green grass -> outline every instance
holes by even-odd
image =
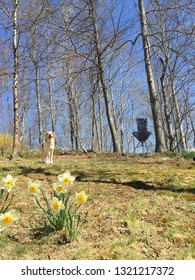
[[[123,156],[119,154],[98,154],[94,157],[79,153],[67,153],[63,155],[55,155],[53,165],[44,165],[36,153],[32,156],[29,152],[21,158],[17,158],[11,162],[5,158],[1,158],[0,167],[0,178],[5,177],[8,173],[19,179],[13,191],[14,195],[12,206],[17,212],[20,218],[13,226],[0,233],[0,259],[195,259],[195,237],[194,233],[195,195],[195,162],[191,159],[186,160],[182,157],[172,157],[163,155],[131,156]],[[41,180],[46,190],[50,191],[51,183],[56,181],[57,175],[61,174],[68,169],[76,178],[75,182],[71,187],[73,192],[84,190],[89,196],[89,200],[82,209],[89,212],[87,220],[76,241],[70,243],[66,243],[63,230],[54,232],[50,230],[43,220],[41,215],[35,211],[33,202],[26,196],[26,184],[28,180]]]
[[[192,152],[183,152],[182,155],[184,159],[191,159],[195,158],[195,151],[190,151]]]

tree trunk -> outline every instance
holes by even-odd
[[[170,151],[174,151],[174,137],[173,130],[171,122],[171,113],[169,108],[169,104],[168,104],[166,88],[165,84],[166,70],[166,66],[167,68],[166,62],[164,62],[160,57],[160,60],[162,64],[162,74],[160,78],[161,83],[161,87],[164,104],[164,109],[165,117],[168,133],[169,145],[169,149]]]
[[[164,62],[162,58],[160,58],[162,65],[163,71],[162,69],[161,84],[162,92],[164,100],[165,108],[165,114],[167,126],[169,134],[170,144],[170,150],[174,150],[174,138],[173,131],[171,123],[171,112],[173,115],[173,117],[175,121],[175,127],[178,150],[178,151],[186,149],[185,136],[183,131],[183,127],[181,122],[180,111],[178,106],[177,99],[174,87],[174,77],[172,73],[171,66],[171,56],[168,49],[166,36],[165,29],[164,25],[162,21],[162,16],[160,11],[159,25],[160,23],[161,32],[161,36],[163,51],[163,53],[165,57],[165,61]],[[171,94],[172,104],[172,113],[168,108],[168,99],[167,101],[168,93],[168,86],[166,91],[165,86],[166,71],[167,67],[169,67],[170,75],[171,91],[170,89]]]
[[[113,117],[109,98],[108,94],[108,90],[105,79],[104,74],[104,68],[102,58],[102,54],[100,50],[99,40],[98,27],[97,27],[95,11],[94,6],[94,2],[91,0],[89,0],[90,14],[94,31],[94,41],[96,49],[97,61],[99,73],[100,80],[103,93],[104,100],[105,102],[106,112],[108,123],[110,130],[112,138],[113,150],[115,152],[120,152],[120,148],[118,136]]]
[[[70,75],[69,66],[70,65],[66,64],[66,70],[67,72],[65,78],[65,88],[68,99],[69,117],[70,134],[71,146],[71,150],[77,149],[78,148],[76,144],[75,133],[76,129],[75,118],[74,108],[73,95],[70,83]]]
[[[26,120],[26,104],[25,97],[27,90],[27,84],[26,75],[25,71],[22,72],[23,78],[23,83],[21,87],[21,100],[20,105],[21,103],[21,109],[22,113],[21,114],[21,118],[19,126],[19,140],[21,145],[23,150],[24,141],[23,143],[24,139],[26,126],[25,118]]]
[[[48,69],[48,83],[49,99],[50,103],[49,101],[50,112],[51,120],[51,125],[52,131],[55,131],[55,120],[54,115],[53,100],[53,89],[52,80],[50,74],[50,64],[49,62]]]
[[[91,96],[92,102],[92,116],[91,131],[91,150],[94,150],[95,142],[95,122],[96,118],[95,113],[95,89],[93,85],[92,90]]]
[[[181,116],[179,107],[175,90],[174,85],[172,74],[171,75],[171,92],[173,104],[173,111],[175,122],[175,126],[178,136],[178,151],[181,151],[186,150],[187,146],[185,141],[185,137],[183,129]]]
[[[42,140],[41,138],[43,133],[42,124],[42,119],[41,102],[39,86],[39,75],[38,62],[36,61],[34,62],[36,74],[36,89],[37,105],[38,118],[39,134],[39,144],[40,144]]]
[[[14,73],[13,90],[14,110],[14,124],[13,143],[13,149],[12,153],[11,160],[18,154],[19,138],[18,131],[18,53],[17,34],[17,12],[18,4],[19,0],[14,0],[13,5],[14,5],[13,20],[13,43],[14,63]]]
[[[158,95],[156,89],[156,87],[153,75],[152,67],[150,53],[150,49],[148,37],[147,26],[145,11],[144,4],[143,0],[138,0],[141,28],[142,41],[144,50],[144,54],[145,68],[147,77],[148,87],[150,97],[150,101],[152,112],[154,127],[156,143],[155,147],[155,151],[157,152],[161,152],[166,151],[165,137],[164,135],[161,116],[160,113],[158,99]]]
[[[103,129],[103,117],[102,119],[103,114],[102,110],[101,97],[101,87],[99,79],[98,80],[98,103],[99,119],[99,150],[102,151],[104,150],[104,144]]]

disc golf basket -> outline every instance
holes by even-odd
[[[137,124],[137,127],[138,131],[133,132],[134,137],[139,141],[134,150],[134,153],[136,149],[140,146],[142,147],[142,154],[144,151],[144,145],[148,153],[148,149],[145,142],[146,142],[146,141],[150,136],[151,134],[152,133],[147,130],[147,118],[137,118],[136,120]]]

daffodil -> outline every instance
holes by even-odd
[[[11,190],[13,186],[14,188],[15,182],[18,180],[15,178],[13,178],[9,173],[5,179],[4,177],[0,183],[0,188],[2,189],[6,189],[9,193]]]
[[[80,204],[81,204],[87,201],[88,196],[86,195],[84,191],[79,192],[81,193],[76,193],[75,198],[77,203]]]
[[[65,185],[67,185],[72,184],[75,179],[75,177],[71,176],[69,171],[64,171],[66,172],[60,175],[58,175],[58,180],[64,184]]]
[[[34,181],[36,182],[29,181],[27,184],[28,189],[27,190],[28,195],[32,196],[37,195],[42,191],[40,191],[41,183],[40,181]]]
[[[57,195],[60,195],[62,193],[66,193],[67,192],[66,187],[66,186],[60,181],[57,182],[52,184],[52,186]]]
[[[6,227],[10,226],[13,222],[17,220],[17,218],[15,214],[15,210],[11,210],[3,214],[0,214],[0,231],[4,230]]]
[[[58,212],[66,207],[64,205],[62,201],[63,200],[58,200],[58,198],[57,197],[53,197],[53,198],[50,205],[53,210],[57,212]]]

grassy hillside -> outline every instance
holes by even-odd
[[[0,259],[108,259],[195,259],[195,162],[191,159],[185,159],[178,156],[174,158],[156,155],[138,156],[122,156],[118,154],[76,154],[72,153],[54,157],[54,165],[44,165],[37,155],[18,158],[11,162],[6,158],[0,158],[0,179],[10,174],[18,179],[13,190],[14,196],[11,207],[16,209],[19,218],[15,224],[0,233]],[[34,207],[34,203],[26,194],[28,180],[40,180],[49,194],[51,188],[51,184],[56,181],[57,175],[61,174],[68,169],[76,179],[71,188],[73,193],[84,190],[90,198],[82,208],[83,213],[88,211],[87,221],[82,228],[76,240],[70,244],[65,241],[63,230],[57,231],[52,231],[43,218]]]

